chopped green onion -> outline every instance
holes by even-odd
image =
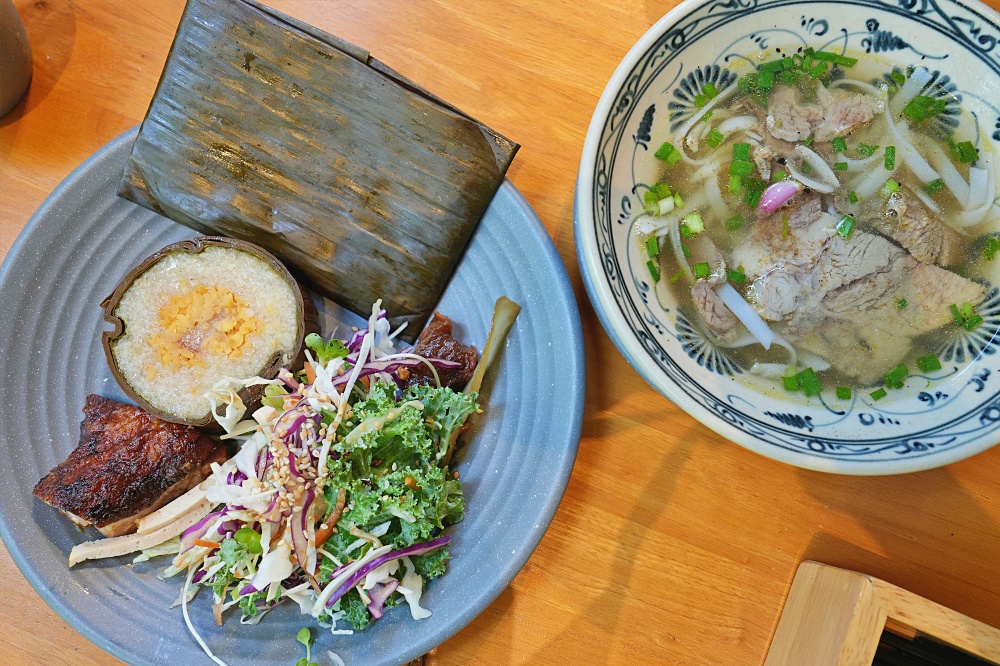
[[[895,389],[901,389],[904,385],[904,381],[909,374],[907,367],[903,364],[900,364],[887,373],[884,380],[886,386]]]
[[[805,395],[811,397],[819,394],[822,390],[822,386],[813,369],[807,367],[795,376]]]
[[[811,145],[813,142],[814,138],[811,134],[803,143],[802,145],[807,147]]]
[[[856,220],[850,215],[845,215],[837,225],[836,231],[843,239],[849,239],[856,224]]]
[[[721,144],[725,138],[723,134],[716,129],[713,128],[708,134],[706,138],[706,142],[709,146],[713,148],[717,148]]]
[[[847,162],[837,162],[832,165],[833,170],[838,171],[844,171],[848,170],[849,166]]]
[[[709,101],[709,97],[704,94],[699,94],[694,97],[693,102],[694,106],[700,108],[706,106]]]
[[[701,122],[708,122],[708,120],[712,117],[713,113],[713,111],[709,110],[704,113],[701,118]]]
[[[755,166],[752,162],[739,160],[734,160],[730,165],[728,172],[731,175],[737,175],[742,177],[746,177],[751,175],[755,167]]]
[[[691,212],[682,219],[683,224],[690,229],[691,232],[697,234],[705,230],[704,222],[699,212]]]
[[[854,204],[858,203],[859,199],[858,194],[854,191],[853,190],[849,192],[848,197],[850,203]]]
[[[887,391],[883,388],[879,388],[869,394],[871,398],[875,401],[881,400],[883,398],[887,396]]]
[[[666,160],[668,156],[676,151],[675,147],[669,142],[664,142],[657,150],[654,154],[656,158],[662,160]]]
[[[903,110],[903,114],[913,121],[918,122],[939,114],[945,111],[946,103],[945,99],[921,95],[917,95],[909,102]]]
[[[957,160],[962,163],[970,163],[976,161],[978,154],[976,149],[970,141],[964,141],[955,145],[955,147],[952,151]]]
[[[797,375],[792,375],[790,376],[784,376],[782,380],[785,390],[790,391],[796,391],[800,389],[799,381]]]
[[[898,85],[902,86],[906,80],[906,76],[896,68],[890,74],[890,79]]]
[[[681,270],[669,278],[669,283],[673,284],[682,279],[685,271]]]
[[[759,71],[763,72],[765,71],[773,73],[780,71],[792,65],[791,58],[783,58],[778,60],[764,63],[759,66]]]
[[[995,236],[989,236],[985,238],[983,245],[982,252],[987,260],[992,261],[1000,248],[1000,240]]]
[[[768,91],[774,86],[775,80],[775,73],[771,70],[761,70],[758,74],[758,88],[762,91]]]
[[[811,78],[819,78],[823,76],[826,72],[828,66],[826,62],[820,62],[811,68],[808,73]]]
[[[678,193],[673,195],[674,206],[678,209],[684,209],[684,201]]]
[[[888,193],[899,192],[900,186],[898,182],[892,179],[888,179],[884,184],[883,189]]]
[[[716,86],[713,82],[706,82],[702,89],[704,93],[709,99],[713,99],[717,96],[719,92]]]
[[[645,244],[647,255],[651,258],[655,258],[659,253],[659,246],[656,236],[648,238]]]
[[[659,199],[666,198],[672,196],[672,191],[668,183],[664,182],[656,183],[652,188],[655,193]]]
[[[837,386],[836,389],[836,395],[838,399],[843,400],[847,400],[851,399],[852,395],[852,391],[850,387],[844,386]]]
[[[711,274],[711,270],[710,265],[706,262],[700,262],[692,265],[692,269],[693,273],[696,278],[708,278]]]
[[[897,309],[903,309],[907,307],[908,301],[904,298],[896,298],[895,303]]]
[[[689,249],[681,243],[681,249],[684,257],[689,257],[691,253]]]
[[[728,189],[730,193],[739,193],[742,188],[742,178],[737,175],[731,175],[730,177]]]
[[[836,137],[831,140],[831,144],[832,148],[835,152],[842,152],[847,150],[846,141],[841,137]]]
[[[742,284],[746,282],[746,277],[745,273],[740,270],[727,269],[727,277],[728,281],[738,284]]]
[[[840,66],[849,67],[854,66],[857,62],[856,58],[846,56],[828,52],[818,51],[813,54],[813,58],[818,61],[828,61]]]
[[[931,372],[942,369],[942,366],[938,358],[935,354],[932,353],[916,358],[915,362],[918,368],[923,372]]]
[[[742,182],[745,189],[743,199],[744,203],[752,207],[756,207],[763,192],[767,188],[767,183],[761,179],[753,178],[747,178]]]
[[[887,170],[893,170],[895,166],[895,146],[887,146],[885,149],[884,165]]]
[[[734,231],[742,227],[744,221],[742,217],[738,216],[735,216],[730,218],[725,221],[725,225],[726,229],[730,231]]]
[[[679,228],[680,233],[682,237],[686,238],[690,238],[693,234],[692,230],[682,221],[681,222]]]
[[[741,161],[750,161],[751,151],[751,146],[746,143],[737,143],[733,145],[733,159]]]
[[[930,195],[934,195],[941,191],[945,186],[943,179],[939,178],[923,185],[923,189]]]
[[[788,173],[782,170],[778,170],[772,173],[771,182],[779,182],[785,179]]]
[[[647,212],[653,215],[658,214],[658,203],[659,199],[654,191],[650,190],[643,193],[644,206]]]
[[[970,302],[965,302],[960,306],[953,304],[948,307],[956,324],[965,328],[970,331],[974,330],[984,322],[983,318],[975,311],[975,307]]]
[[[864,157],[869,157],[875,154],[879,147],[880,146],[875,145],[871,145],[862,143],[857,146],[856,151]]]
[[[658,268],[652,260],[646,262],[647,267],[654,282],[658,282],[661,276]]]

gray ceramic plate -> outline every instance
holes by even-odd
[[[0,535],[18,566],[42,597],[69,623],[103,649],[128,662],[139,664],[208,663],[187,632],[179,609],[169,610],[182,581],[156,579],[159,563],[130,564],[130,558],[85,563],[69,571],[66,558],[73,545],[88,538],[54,510],[33,498],[31,491],[37,480],[64,459],[77,443],[85,395],[92,392],[124,400],[106,365],[100,343],[102,300],[134,264],[166,244],[195,235],[188,229],[114,196],[135,132],[131,130],[114,140],[73,172],[50,196],[25,227],[0,270],[0,401],[7,417],[0,421]],[[498,365],[484,385],[486,412],[478,420],[458,464],[467,497],[467,518],[452,528],[452,557],[447,575],[428,584],[422,602],[434,615],[415,623],[403,607],[396,609],[362,633],[344,637],[321,632],[316,651],[324,664],[326,649],[335,650],[348,664],[393,665],[413,659],[452,636],[489,605],[512,580],[538,544],[562,497],[578,447],[584,396],[584,359],[579,314],[565,269],[547,233],[517,189],[505,181],[492,202],[438,308],[455,320],[458,338],[482,347],[495,299],[504,293],[524,307]],[[214,626],[209,600],[200,597],[191,605],[192,619],[211,648],[229,664],[291,663],[304,654],[294,634],[311,620],[291,607],[280,607],[257,626],[242,626],[234,615],[220,628]]]

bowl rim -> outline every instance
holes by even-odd
[[[628,328],[608,284],[594,277],[602,275],[601,263],[596,253],[589,250],[596,246],[591,192],[594,184],[596,163],[603,129],[617,97],[630,73],[668,29],[703,7],[718,0],[685,0],[654,23],[633,45],[615,68],[596,105],[585,136],[574,196],[574,230],[577,259],[587,293],[602,325],[615,346],[631,366],[658,392],[704,425],[731,441],[760,455],[801,468],[823,472],[859,476],[874,476],[910,473],[944,466],[971,457],[1000,443],[1000,435],[987,435],[956,447],[918,457],[864,462],[807,455],[762,441],[721,419],[678,388],[674,382],[644,361],[649,355],[635,337],[620,333]],[[979,0],[945,0],[977,14],[1000,31],[1000,14]],[[846,4],[835,0],[800,0],[800,2],[781,2],[786,5]]]

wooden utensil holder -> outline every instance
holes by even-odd
[[[806,560],[798,568],[763,666],[872,666],[884,630],[909,639],[926,637],[990,664],[1000,664],[1000,630],[871,576]]]

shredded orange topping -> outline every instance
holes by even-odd
[[[202,354],[223,355],[234,358],[241,355],[261,323],[254,315],[246,302],[229,290],[216,286],[197,285],[189,291],[170,297],[169,302],[159,310],[160,332],[149,337],[148,343],[157,351],[164,366],[175,371],[181,367],[204,366]]]

